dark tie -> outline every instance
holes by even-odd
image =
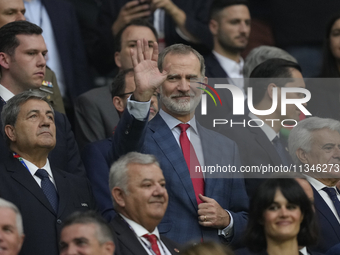
[[[157,243],[157,239],[156,235],[152,234],[151,235],[147,234],[143,235],[143,237],[144,237],[149,241],[151,245],[151,249],[153,250],[156,255],[160,255],[161,254]]]
[[[205,195],[204,194],[204,181],[203,174],[200,170],[200,172],[195,172],[195,166],[200,166],[197,156],[193,147],[188,138],[186,131],[190,126],[189,124],[179,124],[178,127],[180,128],[181,132],[179,140],[181,145],[182,151],[186,162],[190,173],[192,182],[194,189],[197,203],[199,204],[203,202],[199,199],[199,194]]]
[[[41,187],[43,191],[43,192],[47,198],[55,212],[57,213],[58,211],[58,195],[54,185],[49,178],[49,176],[46,170],[42,169],[38,169],[35,174],[35,175],[41,179]]]
[[[340,218],[340,202],[337,196],[337,194],[335,188],[327,187],[325,187],[321,190],[324,190],[328,195],[332,201],[334,205],[338,215]]]
[[[283,165],[285,166],[289,166],[290,163],[288,157],[287,153],[284,147],[281,142],[280,138],[277,135],[272,141],[275,148],[281,159]]]

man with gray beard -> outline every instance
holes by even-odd
[[[237,246],[241,238],[247,219],[248,198],[245,191],[244,182],[239,174],[230,172],[206,172],[202,170],[212,166],[233,166],[239,170],[240,163],[237,145],[227,138],[203,127],[196,121],[194,113],[201,97],[203,83],[206,83],[204,59],[197,51],[186,45],[180,44],[171,45],[163,50],[158,57],[158,46],[154,44],[152,54],[145,39],[137,42],[137,50],[130,50],[135,74],[136,89],[128,100],[127,107],[113,137],[112,150],[113,162],[121,156],[131,151],[135,151],[155,155],[163,170],[169,195],[169,206],[158,228],[160,233],[179,243],[212,239]],[[151,96],[159,87],[162,105],[160,112],[151,121],[147,122]]]

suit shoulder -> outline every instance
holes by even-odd
[[[215,131],[211,130],[201,126],[203,133],[202,131],[202,135],[208,135],[208,137],[203,137],[205,138],[209,138],[215,141],[218,141],[227,145],[230,144],[230,145],[235,144],[235,141],[224,135]]]

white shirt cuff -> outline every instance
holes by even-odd
[[[224,237],[226,239],[232,238],[233,234],[233,225],[234,223],[233,218],[231,214],[228,210],[226,210],[228,213],[230,217],[230,222],[228,226],[223,229],[219,229],[218,231],[218,235],[220,235]]]
[[[147,117],[150,109],[151,101],[150,99],[148,102],[140,102],[132,100],[130,100],[130,96],[127,101],[127,109],[130,114],[136,119],[140,121],[145,121],[145,120]]]

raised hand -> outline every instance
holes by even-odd
[[[155,42],[153,45],[153,50],[151,54],[147,40],[143,38],[143,41],[137,40],[137,52],[134,48],[130,50],[132,62],[134,70],[136,89],[133,94],[134,100],[138,101],[145,102],[149,101],[157,89],[165,80],[168,74],[169,66],[165,67],[162,73],[159,71],[157,63],[158,57],[158,44]]]

